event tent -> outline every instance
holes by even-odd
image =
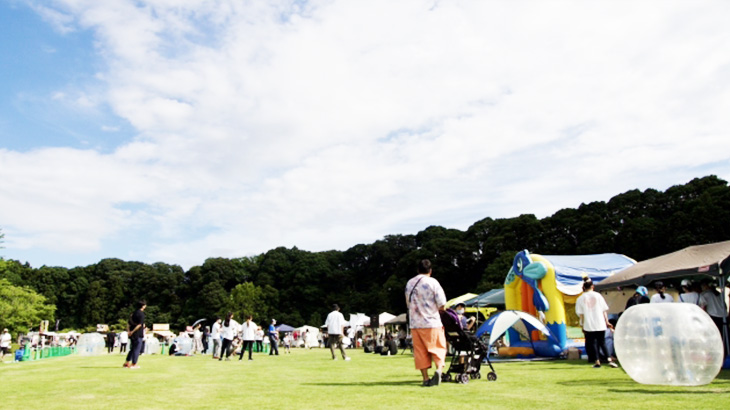
[[[396,316],[383,324],[387,325],[403,325],[407,323],[407,317],[406,313],[403,313],[397,316]]]
[[[471,293],[467,293],[461,296],[448,300],[445,305],[445,308],[448,308],[460,302],[464,302],[478,296],[477,294]]]
[[[505,305],[505,292],[504,288],[490,290],[464,302],[466,307],[482,307],[498,305]]]
[[[306,343],[307,342],[308,346],[318,346],[318,336],[320,332],[320,329],[312,326],[305,325],[295,329],[300,339],[302,339],[308,329],[309,333]],[[299,340],[303,343],[304,343],[304,340]]]
[[[717,277],[722,294],[721,300],[725,311],[725,291],[727,279],[727,274],[730,269],[730,241],[692,246],[664,255],[643,261],[612,275],[595,286],[596,291],[609,288],[630,285],[645,285],[657,280],[697,275],[706,275]],[[726,353],[730,356],[730,344],[728,340],[727,318],[723,318],[725,322],[723,328],[723,337]]]
[[[295,328],[291,326],[285,324],[281,324],[275,327],[278,332],[291,332],[295,330]]]
[[[730,269],[730,240],[711,244],[692,246],[664,255],[643,261],[616,273],[595,285],[595,289],[598,290],[629,285],[646,285],[657,280],[696,275],[708,275],[722,278]]]

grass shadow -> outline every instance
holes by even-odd
[[[697,391],[698,390],[653,390],[642,388],[636,388],[634,389],[608,389],[607,391],[614,393],[642,394],[651,395],[656,395],[679,394],[700,395],[713,394],[713,395],[725,393],[730,394],[730,390],[717,389]]]
[[[389,381],[367,382],[353,382],[349,383],[345,382],[335,382],[313,383],[302,383],[302,385],[309,386],[319,386],[332,387],[353,386],[372,387],[395,386],[402,386],[407,385],[420,386],[422,381],[407,380],[409,381]]]

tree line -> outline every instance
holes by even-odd
[[[708,176],[669,188],[663,192],[652,189],[629,191],[615,196],[607,202],[599,201],[581,205],[575,209],[563,209],[541,220],[529,214],[503,219],[486,218],[476,222],[465,231],[437,226],[430,226],[414,235],[389,235],[371,244],[360,244],[343,251],[310,252],[296,248],[277,248],[256,256],[236,258],[210,258],[186,271],[179,266],[160,262],[150,264],[116,259],[105,259],[93,265],[71,268],[42,266],[38,268],[13,260],[0,260],[0,324],[22,332],[42,319],[59,322],[59,329],[87,329],[101,323],[124,326],[136,300],[146,299],[148,323],[169,323],[173,329],[181,329],[199,319],[209,319],[231,310],[240,318],[246,313],[262,324],[272,319],[292,325],[322,325],[332,303],[338,303],[344,312],[374,314],[385,311],[397,314],[405,311],[404,285],[414,275],[416,262],[424,257],[432,260],[436,277],[450,299],[468,292],[478,293],[501,287],[516,252],[526,248],[533,253],[570,255],[616,252],[640,261],[688,246],[730,239],[730,189],[727,182],[715,176]],[[21,314],[18,303],[25,303],[26,315],[11,320],[8,303],[15,304],[16,315]],[[31,303],[28,292],[37,296]]]

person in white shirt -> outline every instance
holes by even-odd
[[[120,354],[124,353],[127,351],[127,347],[129,340],[128,332],[125,329],[124,331],[120,333],[119,337],[120,349]]]
[[[593,362],[596,368],[601,367],[601,356],[605,355],[609,366],[614,367],[619,367],[607,354],[608,350],[605,341],[605,333],[607,329],[613,329],[613,326],[608,322],[607,312],[609,308],[603,297],[600,293],[594,291],[594,285],[591,279],[584,277],[583,292],[576,301],[575,310],[579,317],[580,321],[585,337],[585,347],[589,362]]]
[[[261,326],[259,326],[256,330],[255,340],[256,344],[256,351],[259,352],[263,352],[263,345],[264,333]]]
[[[240,325],[233,318],[234,314],[230,311],[227,315],[226,320],[222,322],[221,331],[222,343],[221,348],[221,352],[219,360],[222,360],[225,353],[226,361],[229,361],[232,350],[230,348],[233,342],[234,337],[239,333]]]
[[[333,360],[337,359],[335,352],[335,345],[338,345],[342,356],[344,360],[349,361],[350,359],[346,354],[343,344],[344,326],[345,328],[346,322],[344,317],[340,311],[339,305],[335,304],[333,306],[333,311],[328,314],[325,324],[328,330],[328,341]]]
[[[5,354],[9,354],[11,350],[11,346],[12,338],[7,328],[5,328],[0,336],[0,349],[1,355],[0,360],[4,359]]]
[[[221,329],[221,320],[219,317],[215,317],[214,323],[212,327],[211,334],[211,338],[213,346],[213,354],[212,352],[213,359],[220,359],[221,337],[220,331]]]
[[[248,315],[246,320],[241,326],[242,338],[243,344],[238,361],[242,360],[245,351],[248,349],[248,360],[252,362],[252,351],[253,345],[255,341],[258,325],[252,321],[252,315]]]
[[[666,286],[661,281],[657,281],[654,285],[657,293],[652,296],[649,303],[674,303],[674,299],[671,295],[666,293]]]
[[[723,309],[721,296],[711,279],[707,279],[701,283],[702,291],[700,298],[699,306],[706,311],[716,325],[722,336],[723,316],[726,316],[727,312]]]
[[[692,282],[688,279],[681,280],[681,285],[683,292],[679,296],[679,301],[683,303],[688,303],[698,305],[699,303],[699,295],[694,289]]]

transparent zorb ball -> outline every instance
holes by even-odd
[[[624,312],[617,324],[614,336],[615,350],[622,367],[633,380],[642,384],[681,385],[687,386],[708,384],[715,378],[721,369],[723,361],[723,346],[721,336],[716,326],[708,314],[696,305],[685,303],[668,303],[664,304],[641,304],[632,306]]]
[[[156,354],[160,353],[161,349],[161,346],[159,340],[153,337],[150,337],[145,339],[145,344],[144,353],[147,354]]]
[[[85,333],[80,336],[76,345],[76,350],[79,355],[85,356],[98,355],[104,353],[106,350],[106,341],[104,336],[99,333]]]

